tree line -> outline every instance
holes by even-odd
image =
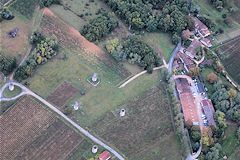
[[[141,41],[139,37],[135,36],[129,36],[126,40],[122,40],[122,41],[116,38],[108,41],[105,47],[106,47],[107,52],[113,56],[115,60],[119,62],[123,61],[127,61],[132,64],[136,64],[141,67],[145,68],[150,74],[155,66],[160,66],[162,63],[161,59],[160,59],[155,51],[148,45],[142,41]]]

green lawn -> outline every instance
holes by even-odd
[[[154,33],[150,33],[146,32],[143,36],[143,41],[150,45],[151,47],[155,49],[156,52],[161,53],[162,53],[166,61],[168,62],[171,56],[171,54],[173,50],[175,47],[176,46],[172,44],[170,35],[166,33],[159,32]]]
[[[238,150],[239,150],[239,144],[237,144],[238,140],[236,135],[237,125],[235,124],[236,125],[229,124],[225,134],[226,138],[226,140],[225,138],[222,144],[223,152],[228,156],[230,156],[231,155],[233,159],[235,158],[233,157],[238,158],[234,156],[238,156],[236,155],[238,154],[234,152]]]
[[[10,91],[8,87],[3,91],[3,96],[7,98],[10,98],[15,96],[21,93],[21,88],[17,87],[19,86],[14,86],[14,90],[12,91]]]

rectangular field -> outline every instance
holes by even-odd
[[[239,61],[240,57],[240,36],[237,37],[231,40],[223,45],[219,47],[219,54],[223,64],[227,71],[234,80],[239,84],[240,84],[240,65]]]
[[[41,135],[34,139],[29,145],[25,146],[24,150],[15,158],[18,159],[35,160],[46,159],[51,159],[53,160],[64,159],[83,141],[82,137],[75,132],[62,122],[60,120],[56,120],[53,124],[41,133]]]
[[[30,143],[35,138],[40,135],[43,130],[49,127],[49,125],[53,122],[55,118],[51,115],[51,113],[43,109],[41,105],[33,99],[29,97],[24,97],[17,102],[11,110],[9,110],[0,117],[1,119],[1,135],[2,143],[1,152],[3,156],[2,158],[5,159],[13,159],[19,155],[26,145]]]
[[[181,150],[179,147],[178,142],[173,132],[170,116],[169,103],[168,99],[166,95],[167,94],[163,85],[165,85],[161,83],[159,87],[155,87],[145,93],[139,97],[126,104],[119,106],[118,109],[108,112],[96,121],[91,127],[94,132],[108,142],[113,145],[126,155],[129,160],[144,159],[150,159],[148,156],[155,154],[151,156],[154,160],[155,159],[160,157],[164,159],[177,159],[177,157],[181,157]],[[126,117],[120,117],[119,113],[122,108],[126,109]],[[172,153],[168,155],[170,147],[172,152]],[[169,144],[165,146],[161,146],[161,144]]]
[[[55,91],[47,97],[47,100],[51,103],[57,107],[61,110],[63,110],[64,105],[78,92],[79,92],[79,90],[73,87],[70,83],[66,82],[64,82],[64,83],[57,87]]]
[[[83,138],[59,119],[55,117],[52,113],[43,108],[42,104],[41,104],[34,99],[30,97],[26,96],[17,101],[15,105],[1,116],[1,154],[3,155],[2,159],[10,160],[12,159],[23,160],[21,159],[27,160],[58,159],[66,159],[69,154],[82,142]]]

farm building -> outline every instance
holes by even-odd
[[[199,123],[199,121],[196,109],[194,108],[196,107],[194,102],[194,98],[191,92],[191,90],[187,80],[182,78],[176,80],[177,92],[178,90],[180,101],[181,103],[184,116],[185,123],[189,125],[198,125]]]
[[[184,65],[184,69],[185,68],[187,72],[191,69],[195,67],[195,65],[194,61],[192,61],[190,57],[188,57],[185,53],[181,52],[178,52],[177,55],[181,61]]]
[[[211,46],[212,48],[212,44],[210,39],[208,38],[202,38],[200,41],[203,45],[210,48]]]
[[[206,25],[201,22],[198,18],[194,17],[191,18],[194,20],[195,25],[195,29],[196,33],[200,34],[202,37],[206,37],[210,35],[211,33]]]
[[[195,57],[197,52],[196,49],[202,46],[201,42],[197,41],[199,40],[194,39],[188,48],[187,48],[185,53],[190,57],[193,58]]]
[[[205,99],[204,101],[203,99],[201,103],[204,114],[205,114],[208,121],[208,124],[211,126],[216,126],[216,124],[214,118],[214,113],[215,111],[212,103],[210,99]]]
[[[103,151],[105,152],[102,152],[99,156],[98,160],[110,160],[111,158],[111,156],[109,152],[107,151]]]

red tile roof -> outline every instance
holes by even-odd
[[[178,56],[182,61],[187,68],[188,70],[195,67],[195,64],[193,60],[188,56],[184,53],[180,52],[176,53],[178,54]]]
[[[194,102],[194,98],[191,92],[191,90],[187,80],[182,78],[176,80],[177,89],[179,94],[179,96],[181,103],[184,116],[184,121],[190,125],[191,125],[195,122],[199,122],[198,115],[196,108],[196,106]]]
[[[199,43],[199,41],[194,39],[190,45],[186,50],[187,54],[190,54],[188,55],[192,57],[192,58],[196,56],[196,49],[202,45],[200,41]]]
[[[212,47],[212,45],[211,40],[207,38],[204,38],[200,40],[206,47]]]
[[[192,17],[195,23],[195,29],[200,32],[200,34],[204,37],[209,36],[211,33],[206,25],[201,22],[198,18],[194,17]]]
[[[105,152],[102,152],[99,156],[98,160],[110,160],[111,156],[109,152],[107,151],[103,151]]]

